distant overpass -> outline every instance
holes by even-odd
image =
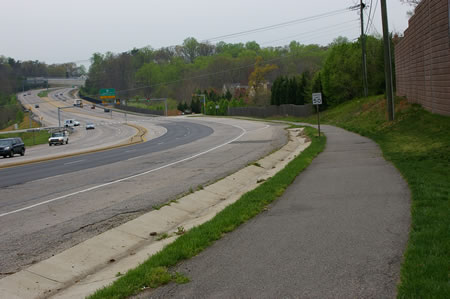
[[[86,78],[84,77],[81,77],[77,78],[48,78],[48,84],[51,86],[84,86],[85,84]]]
[[[86,76],[76,77],[70,78],[57,78],[35,77],[28,77],[26,80],[26,85],[29,86],[39,85],[42,86],[46,85],[47,83],[51,86],[85,86]]]

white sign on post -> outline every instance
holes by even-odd
[[[322,94],[320,93],[313,93],[312,96],[312,104],[315,105],[321,105],[322,103]]]

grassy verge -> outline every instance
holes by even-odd
[[[30,128],[30,124],[29,113],[25,113],[23,119],[18,125],[18,129],[21,130]],[[12,131],[15,129],[13,124],[10,126],[5,128],[1,130],[0,131]],[[33,120],[32,121],[32,127],[35,128],[41,127],[39,126],[41,125],[37,122]]]
[[[380,96],[366,99],[358,99],[339,106],[322,114],[321,121],[330,124],[335,125],[371,138],[379,144],[386,159],[392,162],[399,170],[408,183],[412,194],[412,225],[401,271],[401,280],[398,286],[398,298],[449,298],[450,290],[450,118],[432,114],[422,109],[419,105],[409,104],[404,100],[396,99],[396,120],[392,122],[386,122],[386,103]],[[315,123],[315,116],[305,119],[291,118],[286,120]]]
[[[38,96],[41,97],[48,97],[48,91],[42,91],[38,93]]]
[[[316,129],[306,128],[306,132],[312,140],[311,145],[276,175],[263,183],[257,188],[245,194],[236,202],[226,208],[211,220],[183,234],[174,242],[169,245],[135,269],[129,271],[110,286],[96,292],[89,298],[125,298],[137,293],[141,290],[150,287],[155,287],[177,279],[169,279],[168,268],[183,260],[190,258],[196,255],[227,233],[232,231],[245,222],[260,213],[269,204],[279,197],[293,181],[297,175],[307,167],[311,162],[324,148],[326,140],[323,136],[319,138],[314,136]],[[181,282],[187,282],[181,276]]]
[[[31,146],[40,144],[44,144],[48,143],[48,139],[51,135],[46,131],[38,131],[34,132],[34,138],[33,136],[33,132],[10,133],[8,134],[0,134],[0,138],[4,138],[19,137],[21,138],[26,146]]]

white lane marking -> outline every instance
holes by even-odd
[[[84,158],[83,160],[79,160],[70,162],[64,163],[64,165],[68,165],[78,163],[86,160]]]
[[[134,175],[120,179],[98,185],[82,190],[71,193],[48,200],[32,205],[22,208],[8,212],[0,214],[0,218],[5,216],[27,210],[46,204],[59,200],[67,198],[72,196],[91,191],[107,186],[118,183],[148,174],[171,166],[187,161],[208,153],[222,147],[227,145],[239,139],[247,133],[247,130],[237,125],[230,125],[238,128],[242,130],[242,133],[238,136],[224,143],[214,147],[207,150],[193,155],[165,165]]]
[[[266,125],[265,127],[260,128],[248,131],[249,132],[254,132],[260,130],[266,129],[266,128],[270,127],[270,125]]]
[[[52,176],[36,180],[34,180],[35,182],[38,181],[42,181],[51,179],[59,177],[63,175],[64,174],[59,174],[61,175]]]
[[[160,142],[156,144],[161,145],[165,143],[163,142]]]
[[[133,150],[126,150],[125,152],[127,153],[136,151],[136,149],[131,149]]]
[[[141,158],[143,156],[138,156],[136,157],[135,157],[127,159],[127,161],[129,161]]]

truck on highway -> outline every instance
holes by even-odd
[[[81,107],[82,109],[83,105],[82,100],[80,99],[74,99],[74,104],[72,105],[79,107]]]
[[[64,126],[66,127],[70,127],[79,126],[80,124],[80,122],[76,120],[72,119],[68,119],[64,121]]]
[[[60,131],[62,132],[58,132],[52,133],[51,137],[48,140],[49,146],[58,144],[62,145],[64,144],[68,144],[69,140],[67,131]]]

